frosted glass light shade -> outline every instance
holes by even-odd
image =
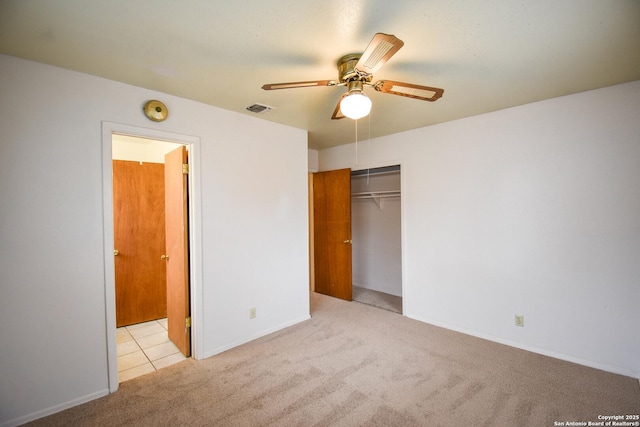
[[[354,92],[344,97],[340,103],[340,110],[345,116],[354,120],[367,116],[370,112],[372,104],[370,99],[367,96],[360,92]]]

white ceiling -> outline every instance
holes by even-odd
[[[330,120],[331,114],[345,87],[319,87],[270,91],[260,89],[264,83],[328,79],[337,80],[336,61],[345,54],[362,52],[376,32],[392,34],[403,40],[405,45],[374,77],[373,81],[385,79],[445,88],[444,98],[432,103],[366,90],[373,102],[372,116],[358,121],[358,140],[363,140],[559,96],[640,79],[640,0],[472,0],[455,2],[448,0],[246,0],[239,2],[204,0],[0,0],[0,52],[139,86],[252,115],[245,107],[258,102],[275,108],[256,117],[309,130],[309,147],[318,149],[355,141],[355,125],[350,119]]]

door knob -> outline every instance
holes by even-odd
[[[113,250],[113,255],[116,256],[120,255],[119,254],[119,251],[116,249]]]
[[[345,244],[351,244],[352,242],[352,240],[348,239],[346,239],[342,242]]]
[[[167,261],[169,260],[169,256],[167,255],[161,255],[161,260],[167,260]]]

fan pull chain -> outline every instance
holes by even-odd
[[[354,120],[355,124],[355,164],[357,167],[358,163],[358,120]]]
[[[371,163],[371,145],[370,134],[371,118],[371,114],[369,114],[368,119],[368,134],[369,148],[368,152],[369,156],[369,166]],[[370,172],[370,168],[367,168],[367,187],[369,184]]]

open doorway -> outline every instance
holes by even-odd
[[[351,171],[352,248],[353,296],[354,301],[374,306],[402,314],[402,274],[401,241],[401,175],[400,165]]]
[[[387,167],[354,171],[344,169],[314,173],[310,177],[310,238],[311,243],[310,262],[312,274],[310,278],[310,290],[338,298],[363,303],[402,314],[402,299],[401,184],[400,165]]]
[[[199,138],[195,137],[107,122],[103,122],[102,138],[103,142],[103,197],[105,268],[105,286],[109,390],[114,393],[118,388],[119,381],[118,368],[118,352],[116,326],[116,299],[115,260],[117,256],[114,251],[118,249],[114,244],[114,219],[113,144],[113,134],[124,135],[150,140],[173,143],[178,149],[172,150],[180,157],[177,174],[181,177],[184,196],[183,218],[185,225],[183,232],[184,238],[181,245],[188,257],[183,264],[172,262],[183,257],[169,256],[168,252],[161,253],[157,260],[181,266],[177,270],[182,270],[188,275],[182,301],[187,310],[179,321],[177,329],[185,335],[188,331],[187,344],[190,348],[191,357],[198,358],[198,346],[202,312],[200,308],[202,291],[202,254],[200,204],[201,195],[199,173]],[[171,336],[170,315],[168,311],[166,328]],[[163,322],[162,318],[151,322]],[[188,161],[186,156],[187,148],[189,153]],[[171,275],[167,266],[167,276]],[[146,142],[152,145],[158,142]],[[166,251],[172,250],[168,245]],[[170,240],[168,236],[166,242]]]
[[[181,361],[190,355],[190,328],[185,327],[185,319],[189,319],[188,235],[186,169],[186,148],[182,144],[114,133],[112,137],[114,229],[114,248],[118,373],[120,383]]]

